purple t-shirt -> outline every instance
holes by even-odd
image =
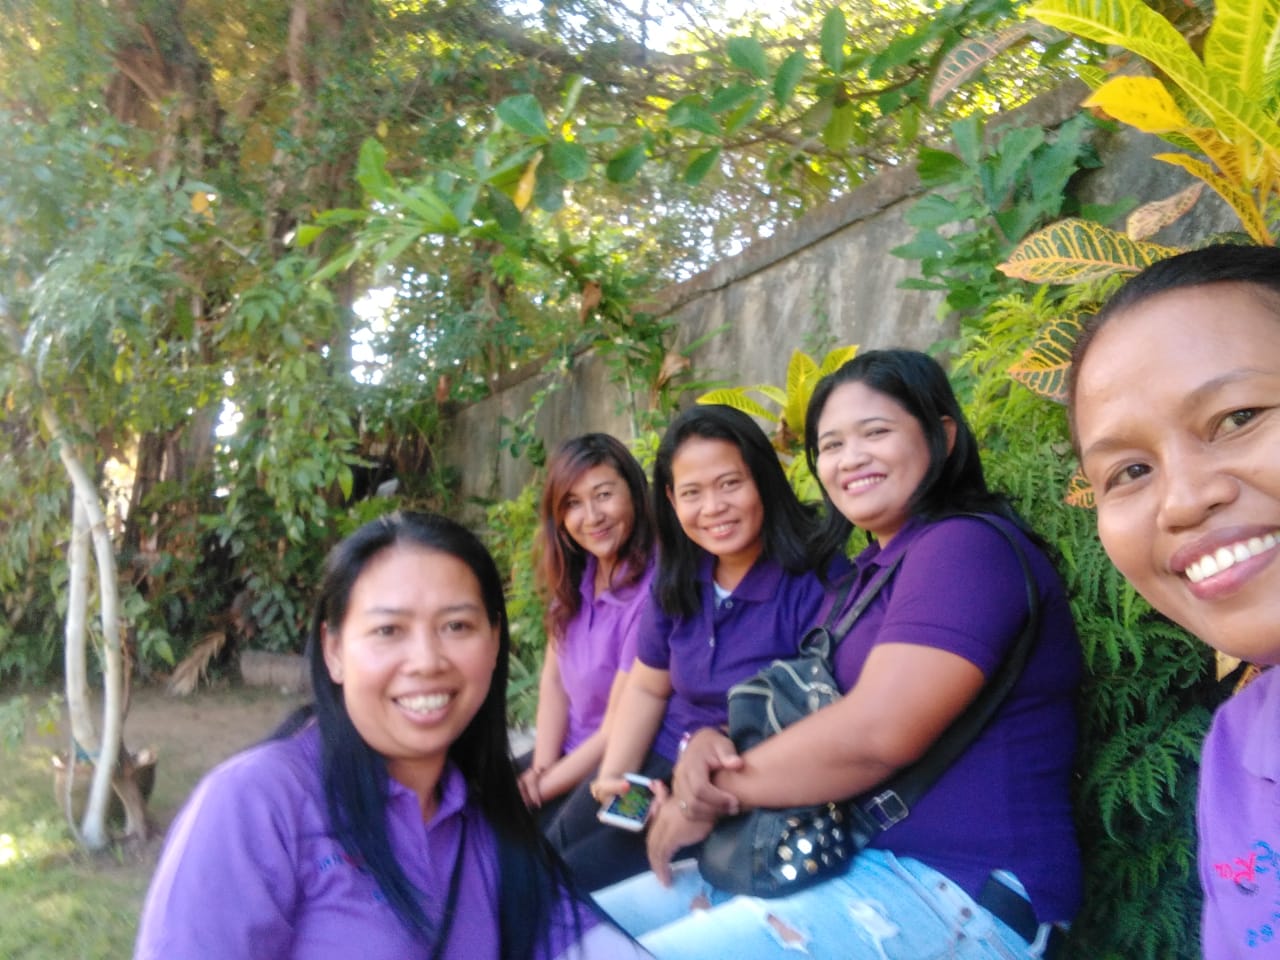
[[[697,576],[700,600],[699,612],[688,618],[671,617],[662,611],[656,600],[646,605],[640,619],[637,659],[649,667],[670,672],[672,694],[653,751],[674,761],[683,732],[727,723],[727,690],[777,658],[794,656],[805,631],[813,622],[824,596],[823,586],[815,572],[791,574],[771,560],[761,556],[728,598],[717,602],[713,584],[711,555],[703,555]]]
[[[318,729],[313,723],[292,737],[260,744],[224,762],[199,784],[171,829],[144,906],[134,960],[277,958],[393,960],[425,955],[389,906],[373,878],[357,866],[330,832],[320,770]],[[424,892],[424,908],[434,921],[443,908],[452,871],[462,869],[454,919],[444,956],[458,960],[499,960],[497,859],[494,834],[478,808],[469,800],[463,776],[449,765],[443,777],[438,812],[424,824],[416,794],[391,780],[386,812],[392,847],[409,880]],[[573,942],[568,901],[553,924],[551,957]],[[595,923],[590,913],[579,911],[583,931]]]
[[[1198,797],[1199,873],[1205,896],[1202,919],[1201,943],[1204,959],[1280,957],[1280,734],[1280,669],[1271,668],[1218,708],[1203,748]]]
[[[607,589],[596,597],[594,588],[598,560],[593,556],[588,559],[580,587],[581,604],[577,614],[568,624],[556,651],[561,681],[569,704],[568,726],[561,752],[568,754],[595,732],[603,722],[615,673],[628,671],[635,658],[637,626],[641,610],[647,602],[654,569],[652,563],[637,582],[619,590]]]
[[[921,861],[944,873],[976,897],[993,869],[1012,870],[1026,887],[1040,922],[1069,921],[1079,909],[1082,893],[1081,863],[1072,818],[1070,786],[1077,730],[1076,697],[1082,670],[1080,649],[1064,590],[1049,560],[1027,538],[1017,533],[1038,587],[1041,612],[1040,634],[1022,675],[985,730],[914,807],[909,816],[875,839],[874,845]],[[863,586],[903,553],[903,562],[837,648],[832,661],[842,690],[855,686],[869,652],[880,643],[913,643],[949,651],[974,663],[989,680],[1018,636],[1027,612],[1025,579],[1015,554],[1001,534],[979,519],[955,517],[928,524],[913,519],[882,549],[874,543],[855,558],[855,575]]]

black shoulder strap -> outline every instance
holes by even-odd
[[[857,570],[846,577],[829,612],[825,623],[809,630],[802,639],[799,648],[799,654],[817,656],[828,661],[836,646],[845,636],[888,580],[892,577],[902,560],[901,554],[893,562],[881,570],[860,594],[851,608],[844,612],[849,595],[859,578]]]
[[[977,697],[934,743],[920,760],[896,775],[871,794],[856,798],[854,802],[869,816],[868,825],[883,831],[908,815],[912,806],[927,792],[942,774],[979,735],[1019,679],[1039,632],[1040,618],[1039,592],[1026,555],[1016,536],[1002,523],[984,514],[962,513],[955,516],[967,516],[984,521],[1000,533],[1013,549],[1024,575],[1028,612],[1022,631],[1000,666]]]

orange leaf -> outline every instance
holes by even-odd
[[[1146,239],[1165,227],[1175,222],[1193,208],[1203,191],[1204,183],[1196,183],[1175,194],[1164,199],[1145,204],[1130,214],[1126,222],[1126,233],[1131,239],[1138,240]]]
[[[1093,509],[1096,505],[1095,497],[1093,489],[1081,471],[1077,469],[1068,482],[1068,489],[1063,501],[1066,505],[1088,509]]]
[[[600,303],[602,299],[602,287],[595,281],[587,281],[584,285],[581,292],[581,303],[579,313],[579,323],[585,323],[590,314]]]
[[[1065,403],[1067,398],[1067,375],[1071,365],[1072,348],[1083,326],[1079,317],[1065,317],[1053,320],[1040,332],[1034,345],[1023,353],[1021,359],[1010,367],[1008,372],[1016,380],[1040,396],[1058,403]]]

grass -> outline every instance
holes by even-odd
[[[78,851],[54,800],[48,746],[31,742],[3,758],[5,787],[0,799],[0,957],[17,960],[96,960],[130,956],[139,912],[151,871],[148,855],[106,854],[92,857]]]
[[[157,828],[153,837],[138,849],[114,848],[97,856],[84,853],[76,845],[55,798],[50,755],[65,747],[66,733],[57,729],[61,705],[55,699],[52,709],[41,709],[48,693],[14,697],[15,691],[0,690],[0,959],[5,960],[114,960],[131,956],[140,911],[162,842],[161,834],[200,777],[222,759],[264,737],[299,699],[272,690],[223,687],[178,700],[168,697],[159,689],[136,688],[126,724],[126,741],[135,749],[147,746],[157,750],[161,761],[148,811]]]

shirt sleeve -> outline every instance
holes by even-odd
[[[908,643],[943,649],[966,658],[990,677],[1019,634],[1028,612],[1026,582],[1020,563],[1007,540],[987,523],[973,518],[956,517],[937,522],[909,546],[894,580],[886,614],[876,643]],[[1023,539],[1020,544],[1031,564],[1034,548]]]
[[[182,957],[186,960],[232,960],[289,955],[293,934],[292,919],[297,890],[296,847],[288,801],[289,791],[279,783],[288,768],[262,752],[239,757],[211,773],[198,787],[174,823],[150,887],[140,923],[135,960]]]
[[[655,595],[651,592],[640,610],[636,626],[635,647],[636,659],[645,665],[655,669],[670,670],[670,638],[675,622],[661,610]]]
[[[617,669],[622,672],[628,672],[637,656],[640,627],[640,622],[645,610],[652,602],[650,591],[646,588],[637,592],[637,596],[628,607],[619,622],[621,637]]]

